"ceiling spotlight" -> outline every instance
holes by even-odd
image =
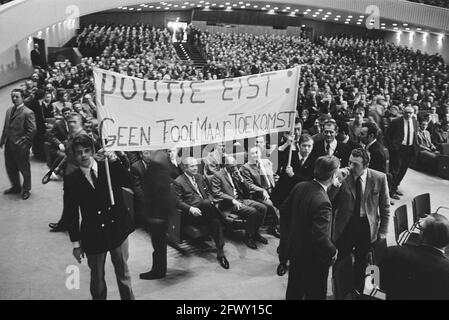
[[[306,12],[303,12],[304,15],[306,15],[310,12],[304,11]]]
[[[349,24],[349,21],[345,21],[345,24]]]
[[[364,18],[363,14],[362,16],[361,14],[360,18]]]
[[[385,26],[381,26],[381,29],[385,29],[386,27]]]
[[[328,18],[324,17],[323,16],[322,20],[326,20]]]
[[[355,23],[358,25],[359,25],[362,23],[360,22]]]
[[[314,17],[314,18],[318,16],[316,15],[311,16]]]
[[[275,10],[276,10],[280,9],[277,7],[272,8]]]
[[[351,15],[349,15],[348,18],[353,18],[353,16]]]
[[[331,15],[333,13],[331,12],[327,12],[328,15]]]
[[[254,5],[253,8],[258,8],[258,5]]]
[[[288,9],[283,9],[282,12],[286,12],[287,10]]]
[[[335,21],[339,21],[339,18],[334,18]]]
[[[250,6],[249,2],[248,4],[247,2],[246,6]]]
[[[305,10],[308,12],[309,12],[312,10],[310,9]]]
[[[391,24],[394,26],[397,26],[397,24],[395,23]]]
[[[322,9],[318,9],[318,12],[322,12],[324,10]]]
[[[245,9],[246,7],[245,6],[241,6],[241,9]]]
[[[421,31],[422,29],[421,28],[417,28],[417,31]]]
[[[408,24],[406,23],[404,23],[403,26],[408,26]]]

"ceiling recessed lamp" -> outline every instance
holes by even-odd
[[[162,8],[158,6],[157,8],[156,6],[156,9],[160,9]]]
[[[188,5],[190,3],[188,2],[184,2],[184,5]]]
[[[397,30],[398,30],[398,27],[395,27],[392,29]]]
[[[118,9],[122,9],[124,7],[119,6],[121,7],[118,7]]]
[[[144,7],[146,5],[144,4],[140,4],[141,7]]]
[[[142,11],[142,8],[138,8],[137,11]]]
[[[395,23],[391,24],[394,26],[397,26],[397,24]]]
[[[408,26],[408,24],[406,23],[404,23],[403,26]]]
[[[228,6],[231,4],[228,2],[226,2],[225,5]]]
[[[205,5],[210,5],[210,2],[205,2]]]
[[[349,21],[345,21],[345,24],[349,24]]]
[[[299,9],[296,9],[293,11],[298,12],[299,12]]]
[[[364,18],[363,14],[362,16],[361,14],[360,18]]]
[[[243,9],[247,8],[244,6],[239,7],[242,9]]]
[[[202,7],[202,5],[200,4],[198,4],[197,7]]]
[[[167,4],[167,8],[168,7],[172,6],[172,4]]]
[[[381,26],[381,29],[385,29],[386,27],[385,26]]]
[[[130,11],[133,11],[135,9],[133,8],[129,8]]]
[[[305,10],[308,12],[313,11],[310,9]]]
[[[421,28],[417,28],[417,31],[421,31],[422,29]]]
[[[219,5],[220,8],[223,8],[225,6],[223,5]]]
[[[237,4],[234,4],[231,6],[236,7],[237,7]]]
[[[327,12],[328,15],[331,15],[333,13],[331,12]]]
[[[348,18],[353,18],[353,16],[351,15],[349,15]]]
[[[250,3],[247,3],[246,6],[250,6]]]
[[[270,8],[270,5],[266,5],[265,7]]]
[[[361,22],[358,22],[355,24],[360,25],[361,25]]]
[[[190,6],[195,6],[195,4],[194,3],[190,3]]]
[[[258,8],[258,5],[254,5],[253,8]]]
[[[319,12],[315,12],[315,15],[319,15],[321,13]]]
[[[180,7],[183,9],[185,9],[187,7],[183,5],[183,6]]]
[[[314,18],[318,16],[316,15],[311,16],[314,17]]]
[[[201,4],[205,2],[202,0],[198,2]]]
[[[174,7],[176,8],[180,5],[175,4]]]
[[[280,9],[277,7],[272,8],[275,10],[276,10]]]
[[[241,1],[237,3],[240,4],[240,5],[244,3]]]
[[[411,29],[407,27],[405,30],[409,31]]]
[[[290,7],[286,7],[287,11],[288,10],[292,9]]]
[[[325,17],[323,17],[322,20],[327,20],[327,18]]]
[[[304,14],[305,15],[309,14],[310,13],[306,11],[302,13]]]
[[[163,8],[166,10],[167,10],[171,9],[168,7]]]
[[[335,21],[339,21],[339,18],[334,18]]]
[[[322,12],[324,10],[322,9],[318,9],[318,12]]]

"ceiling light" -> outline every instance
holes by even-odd
[[[299,9],[296,9],[293,11],[298,12],[299,12]]]
[[[310,12],[303,12],[304,15],[306,15]]]
[[[276,10],[280,9],[277,7],[272,8],[275,10]]]
[[[255,8],[258,8],[258,6],[256,5],[252,6]]]
[[[324,17],[323,16],[322,20],[326,20],[328,18]]]
[[[292,9],[290,7],[286,7],[287,11],[288,10]]]
[[[360,22],[355,23],[358,25],[359,25],[362,23]]]
[[[137,11],[142,11],[142,8],[138,8]]]
[[[241,9],[245,9],[246,7],[245,6],[241,6]]]
[[[328,16],[329,15],[333,14],[331,12],[327,12]]]
[[[345,24],[349,24],[349,22],[347,21],[345,21]]]
[[[348,18],[353,18],[353,16],[351,15],[349,15]]]
[[[318,16],[314,15],[311,17],[315,17],[314,18]]]
[[[339,18],[334,18],[335,21],[339,21]]]
[[[312,10],[310,9],[305,10],[308,12],[309,12]]]
[[[324,10],[322,9],[318,9],[319,12],[322,12]]]
[[[408,26],[408,24],[406,23],[404,23],[403,26]]]
[[[395,30],[398,30],[398,28],[396,27],[392,28]]]
[[[247,2],[246,6],[250,6],[249,2],[248,4]]]
[[[271,5],[266,5],[267,8],[271,7],[269,6]]]
[[[185,9],[187,7],[185,6],[181,6],[182,9]]]
[[[360,18],[364,18],[363,14],[362,16],[361,14]]]
[[[397,24],[395,23],[391,24],[394,26],[397,26]]]
[[[421,28],[417,28],[417,31],[421,31],[422,29]]]
[[[385,26],[381,26],[381,29],[385,29],[386,27]]]

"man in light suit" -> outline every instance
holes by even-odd
[[[34,112],[25,106],[23,100],[23,91],[19,89],[14,89],[11,93],[11,98],[14,105],[7,110],[2,135],[0,139],[0,148],[5,147],[4,156],[5,154],[5,164],[8,176],[13,187],[3,192],[5,194],[17,194],[22,193],[22,199],[27,200],[30,196],[31,185],[30,156],[30,150],[36,130],[36,125]],[[20,182],[19,171],[23,177],[23,186],[21,187]]]
[[[393,175],[392,192],[393,195],[402,196],[402,192],[398,191],[398,188],[418,150],[417,138],[418,126],[418,122],[412,118],[415,110],[411,107],[406,107],[404,113],[403,117],[397,118],[392,120],[388,128],[386,135],[387,140],[389,143],[391,166],[391,170]]]
[[[226,155],[225,150],[225,144],[226,143],[222,142],[221,143],[217,143],[213,151],[209,153],[208,154],[205,158],[204,161],[204,176],[210,181],[215,173],[219,171],[222,167],[223,163],[223,159]]]
[[[220,265],[225,269],[229,269],[229,263],[224,254],[223,218],[217,208],[215,207],[214,200],[203,176],[198,173],[198,167],[197,160],[192,157],[188,157],[181,161],[185,172],[174,180],[174,188],[177,195],[177,206],[182,212],[184,221],[194,225],[203,224],[207,226],[215,242],[217,250],[217,259]]]
[[[270,198],[272,192],[275,186],[273,170],[273,166],[270,160],[261,158],[261,149],[257,146],[250,148],[250,151],[249,161],[240,168],[241,174],[249,186],[250,192],[254,192],[253,199],[262,203],[267,207],[267,215],[273,219],[273,222],[268,229],[267,232],[275,237],[280,238],[279,227],[279,221],[278,212]]]
[[[233,157],[227,156],[225,159],[225,167],[213,175],[211,182],[214,198],[230,204],[230,211],[245,219],[246,219],[246,234],[243,242],[251,249],[257,249],[256,241],[265,244],[269,243],[267,239],[260,235],[259,229],[263,222],[267,209],[263,204],[249,199],[249,187],[241,175],[237,167],[236,161]]]
[[[370,160],[369,152],[363,148],[359,148],[352,151],[349,161],[349,173],[338,190],[330,190],[330,194],[333,199],[334,218],[332,238],[339,251],[339,262],[352,253],[355,257],[354,268],[354,288],[362,291],[364,282],[368,256],[371,246],[386,246],[386,241],[390,212],[390,205],[387,178],[385,174],[368,168]]]

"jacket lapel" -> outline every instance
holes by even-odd
[[[356,194],[354,178],[351,174],[346,180],[348,181],[348,186],[354,199],[356,199]]]
[[[14,107],[11,109],[9,122],[11,123],[15,118],[16,118],[23,112],[24,106],[19,107],[21,108],[16,109],[16,110],[13,115],[12,112],[14,108]]]
[[[368,195],[370,195],[374,189],[374,179],[372,179],[372,174],[370,170],[368,168],[367,170],[367,175],[366,179],[365,190],[363,198],[364,198],[364,202],[362,203],[366,204],[367,202]]]

